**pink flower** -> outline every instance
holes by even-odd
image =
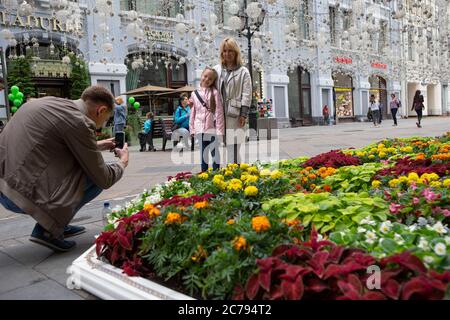
[[[381,160],[380,162],[384,165],[388,165],[389,163],[389,161],[387,160]]]
[[[417,184],[414,182],[412,182],[410,186],[411,190],[416,190],[417,188]]]
[[[420,200],[418,199],[420,198],[414,197],[412,201],[413,204],[415,205],[419,204]]]
[[[393,203],[391,203],[389,209],[391,213],[396,214],[397,214],[402,207],[401,205]]]
[[[431,202],[440,197],[439,196],[439,195],[435,193],[428,188],[427,188],[422,191],[422,194],[425,198],[427,202]]]
[[[442,212],[443,213],[445,217],[450,217],[450,210],[446,209],[443,209]]]

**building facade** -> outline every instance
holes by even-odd
[[[281,127],[314,125],[323,123],[322,109],[326,104],[336,122],[351,121],[363,121],[367,115],[369,96],[373,93],[383,106],[384,117],[389,117],[389,95],[394,92],[403,102],[402,116],[414,116],[410,107],[415,90],[420,89],[425,97],[426,115],[450,115],[448,60],[449,62],[449,2],[444,0],[395,0],[391,1],[339,0],[259,0],[265,12],[264,22],[252,39],[254,97],[273,99],[273,117],[277,118]],[[3,49],[5,61],[31,55],[33,78],[38,96],[52,95],[67,96],[71,78],[71,65],[67,63],[67,52],[72,52],[87,64],[91,83],[106,86],[116,95],[148,84],[173,88],[199,84],[200,76],[203,68],[219,63],[219,44],[224,37],[233,35],[239,42],[246,63],[248,48],[247,39],[238,32],[242,21],[234,16],[243,10],[244,1],[178,0],[122,0],[118,1],[96,0],[35,0],[31,11],[14,5],[14,0],[5,0],[0,3],[0,45]],[[149,105],[158,115],[171,115],[176,106],[176,99],[154,96],[150,100],[146,97],[135,97],[144,105]],[[4,101],[4,92],[0,90],[0,101]]]

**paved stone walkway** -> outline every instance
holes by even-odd
[[[105,191],[94,201],[86,206],[78,213],[73,222],[87,227],[87,232],[75,238],[78,247],[73,251],[63,254],[57,254],[46,248],[32,243],[28,239],[35,222],[30,216],[11,213],[0,207],[0,299],[97,299],[91,295],[81,290],[70,291],[66,287],[66,270],[70,264],[93,244],[94,237],[102,230],[101,211],[104,200],[109,200],[112,206],[118,204],[122,205],[144,189],[166,180],[168,176],[183,171],[199,171],[199,165],[182,165],[172,164],[170,151],[146,152],[140,153],[137,146],[132,146],[129,165],[123,178],[113,187]],[[280,130],[280,159],[302,156],[310,156],[337,148],[359,147],[385,138],[419,136],[438,136],[450,130],[450,117],[430,117],[423,120],[423,129],[416,128],[415,119],[399,119],[399,127],[392,127],[392,120],[383,121],[381,128],[373,128],[370,123],[343,123],[336,126],[323,126],[292,128]],[[113,154],[104,153],[105,161],[114,161]],[[155,145],[159,150],[162,144],[157,141]]]

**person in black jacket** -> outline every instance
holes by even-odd
[[[417,127],[421,128],[421,122],[423,109],[425,109],[424,102],[424,98],[422,94],[421,96],[421,91],[419,90],[417,90],[414,97],[413,102],[412,109],[410,110],[415,110],[417,114],[418,118],[418,122],[416,122]]]

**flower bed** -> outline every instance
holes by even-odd
[[[450,136],[436,138],[387,140],[356,150],[332,151],[310,159],[300,158],[267,165],[231,164],[218,171],[199,174],[181,173],[143,193],[124,207],[114,208],[109,224],[96,241],[98,255],[130,276],[139,276],[167,284],[173,289],[196,298],[236,299],[442,299],[448,296],[448,284],[450,280],[450,235],[447,225],[450,214],[449,191],[450,185],[449,158]],[[376,264],[381,270],[381,288],[371,290],[366,286],[367,268]]]

